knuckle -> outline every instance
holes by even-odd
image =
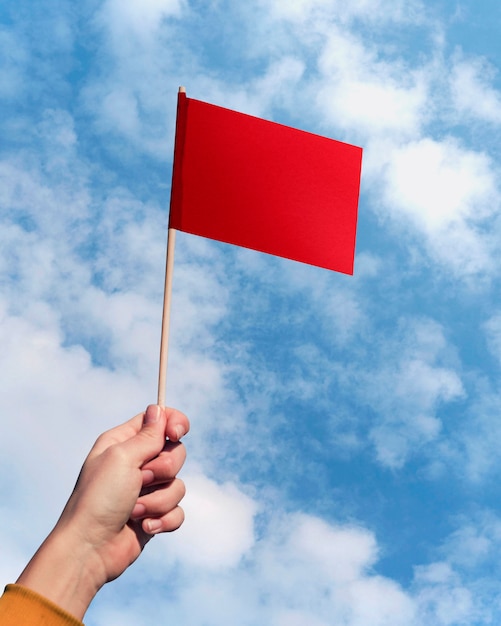
[[[180,479],[176,479],[177,484],[177,488],[179,496],[179,502],[186,494],[186,487],[184,482]]]
[[[171,513],[170,518],[168,524],[168,532],[176,531],[183,523],[185,519],[185,514],[183,509],[178,505]]]
[[[175,444],[175,446],[169,446],[163,449],[165,450],[159,455],[162,467],[161,471],[163,476],[166,478],[174,478],[184,462],[185,454],[184,447],[180,444]]]

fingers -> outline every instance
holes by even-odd
[[[190,426],[188,418],[182,412],[172,408],[162,407],[158,405],[149,405],[144,413],[143,426],[143,430],[149,426],[160,422],[163,426],[163,435],[172,441],[179,441],[189,430]]]
[[[132,461],[139,467],[156,457],[163,449],[166,437],[174,441],[178,441],[189,429],[189,422],[186,416],[182,413],[174,409],[166,408],[155,405],[149,405],[143,416],[142,424],[139,426],[139,431],[131,438],[121,444],[129,455]]]
[[[171,481],[178,473],[183,465],[186,457],[186,448],[180,443],[176,442],[166,441],[162,450],[158,456],[144,464],[142,468],[143,478],[143,486],[159,484]]]
[[[182,508],[178,506],[167,514],[160,518],[146,519],[142,521],[142,527],[145,532],[151,535],[163,532],[171,532],[176,530],[181,526],[184,521],[184,512]]]
[[[126,422],[105,432],[98,438],[89,455],[90,457],[99,455],[106,449],[112,445],[128,442],[146,430],[146,437],[142,437],[145,441],[153,434],[157,445],[168,437],[172,441],[179,441],[190,429],[189,419],[183,413],[175,409],[150,405],[146,411],[135,416]],[[138,450],[134,442],[131,447]]]
[[[167,415],[167,418],[165,428],[165,436],[169,438],[172,441],[178,441],[189,432],[190,424],[186,415],[176,409],[168,408],[163,408]]]
[[[184,511],[178,506],[185,494],[185,486],[182,480],[176,478],[170,482],[151,489],[152,490],[138,498],[131,515],[131,519],[139,520],[143,519],[143,529],[147,532],[151,534],[158,532],[166,532],[174,530],[180,526],[184,519]]]
[[[131,517],[136,519],[150,517],[161,517],[177,506],[185,495],[185,486],[182,480],[175,479],[169,483],[157,487],[145,494],[139,497],[133,510]]]

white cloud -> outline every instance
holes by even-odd
[[[287,548],[294,554],[314,564],[332,580],[338,583],[348,583],[359,578],[361,574],[374,564],[377,558],[377,548],[375,537],[365,529],[353,527],[333,527],[321,520],[304,516],[296,519],[297,526],[291,536],[291,540]]]
[[[115,0],[107,0],[96,14],[93,23],[96,33],[101,37],[102,53],[100,61],[88,75],[86,83],[79,93],[79,99],[85,110],[94,120],[98,133],[109,134],[108,149],[125,159],[124,143],[132,148],[131,159],[137,150],[143,151],[155,158],[163,160],[172,148],[176,97],[182,74],[182,67],[189,53],[181,54],[176,60],[171,40],[176,19],[183,13],[186,3],[182,0],[149,0],[142,2],[135,0],[125,3]],[[188,76],[192,74],[191,67]]]
[[[398,584],[386,578],[378,576],[375,576],[358,581],[349,591],[352,617],[348,623],[358,626],[364,626],[368,624],[372,626],[406,626],[414,621],[416,611],[413,600],[404,592]]]
[[[459,274],[471,274],[491,269],[491,243],[484,229],[487,220],[494,215],[498,207],[498,186],[492,161],[485,153],[472,151],[462,147],[457,140],[450,138],[440,141],[424,138],[391,150],[383,160],[387,162],[382,171],[384,182],[383,198],[384,206],[396,220],[405,219],[422,233],[429,251],[436,260],[446,264]]]
[[[376,371],[366,373],[368,385],[364,390],[372,406],[379,413],[379,422],[370,429],[370,436],[375,446],[378,459],[384,465],[395,468],[402,467],[409,455],[416,453],[417,449],[438,439],[442,425],[437,413],[438,409],[442,404],[462,398],[465,392],[459,374],[449,365],[448,349],[442,327],[430,320],[407,320],[400,323],[407,328],[391,349],[389,339],[380,357],[384,363]]]
[[[442,545],[437,551],[442,559],[415,568],[413,591],[420,608],[420,614],[423,622],[430,618],[430,612],[433,612],[433,623],[444,624],[490,624],[499,622],[499,604],[497,600],[500,588],[499,573],[499,560],[501,549],[501,522],[495,510],[477,509],[472,512],[463,513],[454,520],[456,528],[445,539]]]
[[[390,61],[380,57],[376,49],[370,47],[360,38],[343,30],[332,27],[326,30],[326,40],[318,60],[321,78],[317,87],[318,91],[317,102],[322,113],[328,121],[336,127],[348,131],[365,142],[374,135],[414,137],[419,132],[427,116],[426,107],[428,93],[427,74],[422,70],[415,70],[400,59]]]
[[[218,484],[202,474],[188,474],[183,478],[190,487],[182,504],[186,514],[186,521],[170,542],[165,544],[169,555],[175,556],[186,565],[209,570],[215,570],[236,567],[253,546],[255,541],[254,518],[258,509],[256,502],[246,495],[233,483]]]
[[[108,0],[103,4],[100,15],[111,31],[115,52],[119,54],[120,48],[124,43],[129,47],[131,37],[142,45],[148,45],[155,37],[163,19],[174,16],[179,16],[185,5],[185,0],[131,0],[125,4],[119,0]]]
[[[461,116],[471,117],[477,120],[497,124],[501,123],[501,94],[492,85],[496,72],[495,68],[483,58],[466,59],[461,54],[454,59],[450,79],[453,103],[456,112]]]
[[[468,480],[478,484],[490,475],[497,475],[499,468],[499,449],[497,442],[501,435],[500,410],[501,398],[498,390],[493,389],[484,378],[476,381],[476,386],[463,423],[451,443],[452,454],[461,472]]]
[[[105,94],[102,101],[100,115],[106,120],[114,125],[116,130],[128,137],[132,136],[140,131],[140,123],[138,111],[138,101],[136,96],[129,87],[119,85],[111,88],[109,92]]]
[[[402,0],[354,0],[349,3],[338,0],[334,0],[328,4],[321,0],[291,0],[286,3],[274,0],[267,6],[271,6],[272,14],[277,18],[290,20],[294,22],[302,23],[309,18],[328,19],[345,23],[357,18],[370,22],[382,23],[393,22],[421,22],[423,11],[422,3],[418,1],[405,2]]]
[[[377,560],[378,548],[374,535],[362,527],[331,524],[309,515],[297,514],[283,519],[279,525],[276,520],[270,537],[264,539],[258,547],[259,584],[264,589],[270,590],[274,599],[271,604],[278,615],[272,623],[283,624],[286,615],[291,614],[298,624],[323,623],[337,623],[349,626],[358,626],[366,623],[368,618],[373,625],[408,624],[413,614],[413,602],[399,586],[389,579],[372,574],[371,570]]]
[[[377,626],[408,626],[414,615],[413,599],[393,580],[372,574],[371,569],[377,559],[378,547],[373,534],[361,527],[327,523],[311,515],[299,514],[286,514],[276,509],[243,561],[226,570],[214,569],[207,571],[203,563],[188,564],[184,556],[179,578],[183,581],[180,588],[169,592],[175,597],[167,613],[174,619],[179,615],[188,626],[204,623],[211,626],[231,626],[244,617],[251,623],[265,623],[273,625],[321,626],[334,623],[346,626],[363,626],[368,623]],[[231,530],[232,521],[230,509],[221,524]],[[170,553],[173,536],[166,538],[166,554]],[[196,512],[203,524],[203,507]],[[137,614],[144,614],[144,609],[137,607]]]
[[[393,210],[402,212],[410,217],[418,227],[428,233],[436,232],[446,228],[454,222],[469,220],[478,222],[492,214],[496,207],[492,202],[496,195],[496,181],[491,161],[485,153],[474,152],[461,147],[456,140],[449,138],[440,142],[427,138],[406,145],[395,150],[386,171],[387,186],[385,196],[387,203]]]
[[[471,381],[470,401],[465,409],[465,413],[462,412],[454,435],[448,443],[446,455],[449,459],[449,463],[457,465],[462,476],[469,481],[478,484],[490,475],[497,475],[499,468],[499,451],[497,443],[501,434],[500,414],[501,398],[497,373],[494,373],[492,379],[485,371],[477,371],[472,376]],[[497,362],[493,372],[498,371],[501,360],[501,316],[497,312],[481,325],[484,335],[479,335],[479,345],[487,348]]]
[[[449,564],[441,561],[430,565],[416,568],[415,575],[415,583],[418,589],[417,596],[420,617],[423,624],[433,623],[439,626],[447,626],[455,624],[466,624],[473,623],[476,616],[474,597],[469,589],[461,583],[459,576],[453,571]]]
[[[490,511],[482,511],[468,519],[460,518],[460,525],[444,542],[442,549],[450,563],[468,573],[487,563],[492,563],[496,568],[499,561],[501,549],[501,520]]]

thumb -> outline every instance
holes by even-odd
[[[135,436],[122,444],[130,454],[131,460],[139,467],[155,457],[161,452],[165,444],[166,436],[165,437],[166,416],[165,412],[159,405],[149,405],[144,413],[142,426]]]

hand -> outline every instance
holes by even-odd
[[[184,483],[175,477],[185,461],[185,448],[178,440],[190,429],[188,419],[181,412],[152,405],[145,412],[100,436],[91,450],[83,466],[74,490],[56,526],[27,567],[17,582],[38,592],[81,619],[95,594],[107,582],[117,577],[138,557],[145,545],[154,534],[177,529],[183,523],[184,515],[179,503],[184,495]]]

